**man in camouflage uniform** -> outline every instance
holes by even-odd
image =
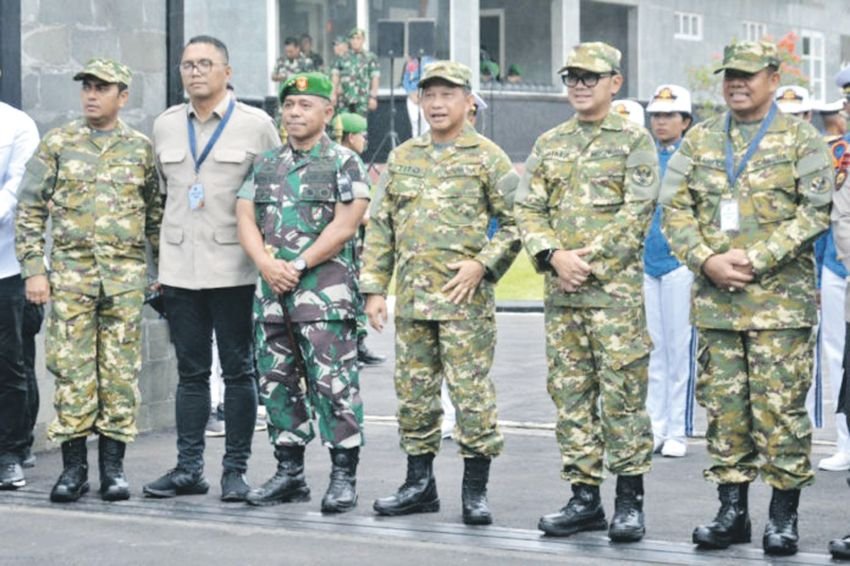
[[[335,61],[332,73],[332,77],[334,89],[332,99],[338,112],[352,112],[366,117],[369,111],[374,111],[377,107],[377,100],[380,72],[377,58],[374,53],[364,50],[365,30],[356,27],[348,34],[350,47],[347,53]]]
[[[583,530],[604,530],[607,526],[598,488],[603,480],[603,454],[607,451],[607,467],[617,478],[615,512],[608,531],[612,541],[637,542],[644,536],[643,475],[650,470],[653,445],[650,421],[645,406],[648,378],[648,357],[651,347],[642,306],[642,251],[644,236],[652,217],[659,181],[656,150],[648,131],[611,110],[611,99],[621,87],[620,52],[607,44],[595,42],[575,46],[560,72],[577,116],[547,132],[536,141],[517,193],[515,211],[527,252],[546,275],[545,316],[548,364],[548,390],[559,412],[556,433],[562,459],[562,478],[571,482],[573,496],[559,512],[541,517],[538,527],[549,535],[566,536]]]
[[[314,70],[316,66],[313,60],[302,53],[300,48],[299,41],[293,37],[287,37],[284,41],[284,54],[278,58],[272,73],[271,80],[283,85],[288,79],[296,74],[308,72]]]
[[[305,446],[315,437],[311,416],[315,413],[322,442],[330,448],[332,464],[331,481],[321,505],[322,512],[345,512],[356,506],[356,470],[363,441],[362,426],[363,413],[356,362],[355,312],[358,291],[353,236],[368,205],[369,192],[365,167],[355,153],[331,141],[323,131],[334,114],[330,99],[332,87],[329,77],[318,72],[292,76],[281,91],[283,117],[290,139],[284,148],[267,152],[256,158],[251,174],[238,194],[237,211],[240,242],[260,271],[254,303],[255,335],[261,395],[267,410],[269,435],[278,461],[277,473],[261,487],[248,493],[248,504],[265,505],[310,499],[303,466]]]
[[[377,500],[373,509],[385,516],[440,510],[432,463],[441,441],[440,383],[446,380],[457,414],[456,440],[464,461],[462,500],[465,524],[488,524],[492,522],[486,494],[491,459],[501,453],[504,438],[498,428],[494,385],[489,377],[496,339],[494,285],[510,266],[520,248],[516,227],[510,211],[518,178],[506,153],[466,124],[466,114],[472,103],[470,70],[457,62],[441,61],[427,65],[420,83],[423,112],[431,128],[429,133],[405,142],[391,153],[378,187],[367,232],[361,286],[366,299],[366,312],[373,327],[381,331],[387,316],[385,296],[396,266],[396,360],[395,379],[401,447],[407,454],[407,479],[395,495]],[[488,220],[495,215],[501,228],[490,241],[486,236]]]
[[[127,103],[131,72],[127,67],[110,59],[93,59],[73,78],[82,82],[81,100],[84,117],[47,133],[27,166],[21,185],[17,229],[17,251],[29,301],[42,304],[53,298],[47,330],[47,367],[56,377],[55,406],[56,418],[47,431],[49,439],[61,443],[64,470],[49,495],[54,502],[75,501],[88,490],[86,436],[99,433],[100,492],[103,500],[129,499],[129,489],[123,471],[125,444],[136,437],[136,414],[139,403],[137,379],[141,363],[141,316],[147,272],[145,236],[157,255],[162,210],[151,144],[145,136],[125,125],[118,117],[119,110]],[[51,272],[45,269],[45,231],[49,215],[52,221]]]
[[[815,481],[810,465],[811,425],[804,403],[811,379],[813,326],[817,322],[812,243],[828,226],[833,174],[828,150],[813,126],[778,112],[772,98],[780,82],[777,46],[766,42],[741,42],[726,46],[719,72],[723,72],[723,94],[730,111],[692,128],[668,165],[660,199],[664,206],[662,227],[675,255],[697,275],[693,290],[692,321],[698,329],[701,348],[698,357],[701,371],[696,388],[697,401],[708,411],[707,445],[713,463],[704,476],[717,484],[721,506],[713,522],[695,529],[692,540],[702,548],[725,548],[734,543],[749,542],[751,530],[747,506],[748,485],[759,474],[774,489],[762,546],[767,554],[793,554],[797,548],[797,511],[800,489]]]

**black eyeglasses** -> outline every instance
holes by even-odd
[[[615,74],[611,72],[601,73],[588,72],[580,75],[568,72],[561,75],[562,83],[568,87],[575,87],[580,82],[589,88],[593,88],[598,84],[600,79],[604,77],[609,77]]]
[[[191,74],[195,68],[198,70],[200,74],[208,74],[216,64],[226,66],[226,63],[219,63],[206,59],[201,59],[197,61],[184,61],[177,66],[181,73],[187,74]]]

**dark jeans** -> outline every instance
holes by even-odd
[[[35,338],[41,328],[44,318],[44,306],[26,302],[24,308],[22,334],[24,368],[27,376],[27,421],[28,431],[26,449],[31,448],[34,442],[34,429],[37,422],[40,400],[37,378],[35,370],[35,361],[36,349]]]
[[[163,294],[171,338],[176,350],[179,378],[176,401],[178,468],[195,471],[202,471],[205,442],[204,430],[210,413],[210,378],[212,359],[212,335],[215,331],[225,387],[225,454],[223,458],[223,469],[245,472],[250,455],[257,410],[257,393],[253,354],[252,309],[254,285],[201,290],[163,286]]]

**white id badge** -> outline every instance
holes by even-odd
[[[203,185],[199,183],[191,185],[188,192],[189,204],[190,210],[198,210],[204,208],[204,190]]]
[[[740,231],[739,212],[738,200],[734,199],[722,199],[720,203],[720,229],[725,232],[736,231]]]

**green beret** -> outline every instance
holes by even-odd
[[[349,39],[354,37],[356,36],[360,36],[365,38],[366,32],[363,28],[354,28],[349,32],[348,37]]]
[[[331,79],[325,74],[319,72],[298,73],[291,77],[281,85],[279,93],[279,98],[281,102],[289,95],[311,95],[321,97],[330,100],[333,89]]]
[[[367,130],[367,119],[357,114],[344,112],[337,115],[338,116],[334,119],[339,121],[342,133],[354,133],[352,134],[360,133]]]
[[[511,64],[508,69],[508,76],[521,76],[522,74],[522,70],[520,66],[516,64]]]

